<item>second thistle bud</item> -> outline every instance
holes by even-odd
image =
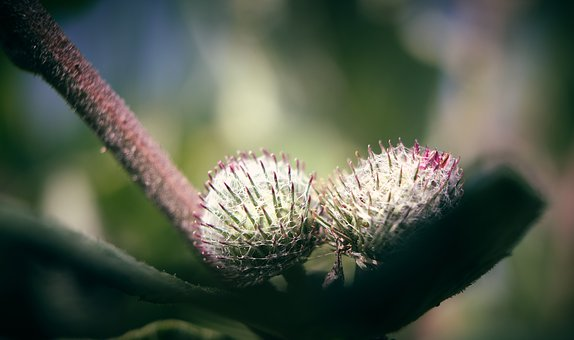
[[[199,216],[194,234],[195,242],[207,262],[218,269],[223,277],[237,286],[247,286],[263,282],[302,260],[311,252],[317,241],[317,230],[311,217],[312,209],[318,204],[311,189],[314,177],[306,176],[299,161],[293,168],[285,156],[278,160],[275,155],[264,152],[263,156],[257,157],[252,153],[241,153],[236,157],[228,158],[226,163],[220,162],[206,184],[207,193],[203,197],[202,212]]]
[[[375,154],[369,145],[367,159],[359,158],[356,165],[349,161],[350,173],[338,171],[324,190],[322,201],[326,212],[332,220],[327,227],[329,237],[342,251],[356,260],[357,265],[363,268],[377,266],[392,249],[405,239],[404,238],[426,222],[440,215],[455,204],[462,195],[462,169],[458,167],[459,161],[448,153],[421,147],[417,143],[411,148],[407,148],[400,142],[395,146],[391,145],[387,148],[381,145],[381,154]]]

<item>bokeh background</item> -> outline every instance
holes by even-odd
[[[549,208],[510,256],[463,293],[450,299],[395,335],[397,339],[504,339],[573,338],[574,334],[574,85],[573,6],[567,1],[520,0],[434,1],[409,0],[301,1],[277,0],[182,1],[51,1],[43,1],[77,46],[136,113],[142,122],[195,185],[201,188],[207,172],[226,155],[242,150],[283,151],[306,162],[308,168],[323,178],[358,150],[365,153],[367,145],[400,138],[408,145],[415,140],[460,155],[469,172],[478,163],[493,160],[513,163],[545,197]],[[187,268],[193,259],[187,243],[148,201],[109,154],[100,152],[101,144],[54,90],[37,77],[17,69],[0,52],[0,194],[3,200],[17,201],[62,224],[113,243],[139,259],[184,278],[191,276]],[[16,289],[21,308],[9,313],[3,310],[4,327],[17,327],[18,314],[46,334],[78,335],[85,331],[95,336],[117,335],[158,318],[181,318],[209,326],[210,316],[186,314],[185,308],[142,305],[101,287],[95,287],[62,270],[38,268],[24,272],[2,260],[6,269],[0,275],[4,289]],[[212,327],[227,327],[212,321]]]

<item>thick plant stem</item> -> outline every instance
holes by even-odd
[[[144,190],[148,197],[166,213],[171,222],[186,232],[190,232],[193,218],[198,202],[197,192],[150,136],[124,102],[100,76],[94,68],[82,55],[78,49],[66,36],[63,31],[37,0],[0,0],[0,43],[14,64],[26,70],[39,75],[59,92],[78,114],[97,135],[131,176]]]

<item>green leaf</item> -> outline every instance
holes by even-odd
[[[52,264],[62,264],[70,266],[76,271],[88,276],[100,282],[147,301],[158,303],[191,302],[203,307],[212,306],[217,303],[228,303],[234,299],[231,293],[215,288],[203,287],[186,282],[172,275],[160,271],[144,263],[140,262],[112,245],[100,240],[96,240],[77,232],[50,222],[33,217],[29,212],[0,205],[0,252],[4,252],[10,247],[16,247],[20,249],[26,249],[27,255],[36,256],[38,260]],[[18,261],[17,257],[12,261]]]
[[[37,256],[38,261],[67,264],[80,274],[95,278],[100,282],[145,300],[162,303],[189,302],[191,307],[201,307],[222,316],[243,322],[263,336],[290,338],[365,338],[383,335],[405,326],[447,298],[462,291],[509,254],[541,212],[544,205],[539,197],[519,175],[506,167],[475,174],[465,185],[465,194],[459,206],[446,216],[414,233],[391,254],[377,271],[357,271],[353,286],[340,289],[320,291],[322,279],[300,271],[286,272],[289,284],[301,282],[302,286],[289,288],[285,293],[278,292],[269,284],[231,292],[191,284],[140,262],[109,244],[91,239],[78,233],[38,219],[21,210],[0,207],[0,253],[4,253],[6,247],[19,247]]]
[[[309,292],[294,291],[284,299],[269,300],[266,309],[270,317],[258,316],[273,334],[288,338],[368,338],[379,337],[405,326],[453,295],[459,293],[508,255],[541,213],[544,205],[538,194],[513,170],[506,168],[497,168],[487,171],[478,172],[470,178],[465,188],[465,194],[459,206],[439,220],[422,228],[407,239],[386,259],[378,270],[366,272],[358,270],[353,285],[346,288],[314,292],[312,286],[307,286]],[[253,306],[245,304],[246,310],[254,310]]]
[[[357,271],[354,292],[348,296],[346,308],[361,311],[351,316],[356,327],[364,326],[364,330],[386,333],[397,330],[416,319],[429,310],[469,286],[501,260],[510,255],[512,250],[533,223],[540,215],[544,205],[538,194],[513,170],[504,167],[476,174],[467,183],[462,201],[452,212],[409,237],[388,257],[379,270],[372,272]]]

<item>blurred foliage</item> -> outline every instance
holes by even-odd
[[[152,323],[143,327],[140,329],[131,331],[117,338],[117,340],[121,340],[148,339],[152,340],[171,339],[177,340],[178,339],[212,339],[217,340],[232,339],[232,338],[208,329],[203,329],[188,323],[178,320],[165,320]]]
[[[324,176],[358,149],[364,152],[366,145],[401,136],[407,145],[412,139],[460,154],[468,167],[481,157],[513,162],[518,159],[526,175],[549,200],[549,213],[508,259],[462,295],[450,300],[395,336],[400,339],[566,338],[574,332],[574,215],[570,206],[574,196],[574,79],[571,14],[572,4],[562,1],[406,1],[227,1],[137,2],[101,1],[45,1],[66,32],[127,102],[198,188],[202,186],[207,171],[220,159],[238,149],[270,148],[306,160],[308,168]],[[0,52],[0,193],[71,227],[93,226],[86,232],[109,241],[136,258],[184,279],[192,279],[195,259],[186,242],[145,198],[108,154],[100,154],[100,144],[57,94],[39,79],[16,69]],[[158,319],[178,318],[205,324],[211,322],[203,314],[191,315],[182,308],[142,304],[111,289],[93,286],[63,269],[45,269],[32,264],[21,266],[1,257],[2,285],[12,292],[3,305],[22,304],[7,320],[29,320],[41,334],[57,334],[63,326],[56,321],[58,309],[77,317],[78,330],[68,329],[70,337],[82,328],[102,331],[101,336],[116,335]],[[71,173],[80,185],[63,186],[57,176]],[[46,297],[54,289],[63,291],[61,305]],[[54,319],[35,318],[53,313]]]

